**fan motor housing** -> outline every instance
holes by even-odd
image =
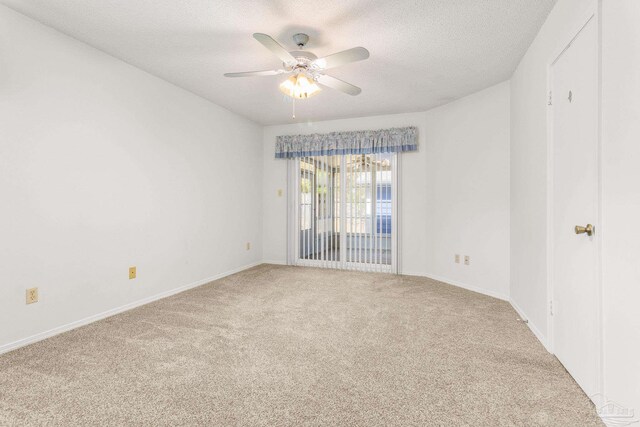
[[[283,65],[285,69],[290,70],[294,68],[307,68],[311,67],[311,63],[318,57],[316,55],[310,52],[306,51],[291,51],[290,53],[295,59],[296,57],[297,62],[296,66],[292,67],[288,66],[285,62]]]
[[[297,59],[304,59],[310,61],[317,59],[316,55],[310,52],[306,51],[290,51],[292,52],[288,52]]]

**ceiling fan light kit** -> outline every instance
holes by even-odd
[[[334,77],[325,74],[325,70],[369,58],[369,53],[364,47],[357,47],[320,58],[310,52],[302,50],[310,38],[306,34],[300,33],[294,35],[293,40],[300,50],[296,51],[288,51],[270,36],[260,33],[254,33],[253,37],[276,55],[283,63],[283,69],[233,73],[225,73],[226,77],[270,76],[284,74],[292,74],[278,87],[282,92],[295,99],[306,99],[322,91],[318,84],[323,86],[338,90],[353,96],[358,95],[362,89]]]
[[[303,72],[291,76],[286,80],[280,84],[279,89],[285,94],[293,98],[300,99],[306,99],[320,92],[321,88],[317,85],[312,77],[308,76]]]

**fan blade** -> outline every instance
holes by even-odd
[[[317,81],[321,84],[328,87],[341,91],[350,95],[355,96],[361,93],[361,89],[360,88],[336,78],[328,75],[319,75]]]
[[[312,63],[322,69],[327,69],[370,58],[368,50],[362,47],[356,47],[354,48],[343,51],[314,60]]]
[[[260,33],[254,33],[253,37],[263,45],[270,50],[280,59],[287,64],[293,65],[297,63],[297,61],[285,48],[272,38],[268,35]]]
[[[229,73],[225,73],[224,76],[227,77],[240,77],[263,76],[269,76],[282,74],[287,72],[284,70],[280,69],[279,70],[275,70],[253,71],[245,72]]]

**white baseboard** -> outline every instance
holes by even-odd
[[[540,341],[547,351],[551,353],[550,348],[548,345],[546,337],[531,321],[524,311],[511,299],[508,300],[514,309],[518,314],[522,320],[526,320],[527,322],[526,324],[539,341]]]
[[[273,260],[263,260],[262,263],[263,264],[283,265],[288,265],[285,261],[277,260],[279,261]]]
[[[256,266],[262,264],[286,265],[282,261],[268,260],[263,261],[255,262],[223,273],[194,282],[112,309],[60,326],[51,329],[25,338],[0,346],[0,354],[5,353],[59,334],[132,309],[188,290],[222,278]],[[422,273],[402,273],[406,275],[425,277],[503,300],[510,302],[510,303],[522,319],[528,320],[527,316],[517,304],[507,296],[496,292],[490,291],[456,281],[441,277]],[[549,352],[549,348],[545,337],[531,321],[527,321],[527,326]]]
[[[505,301],[509,301],[509,296],[501,293],[488,290],[472,285],[466,284],[461,282],[438,276],[430,274],[420,273],[403,272],[400,274],[405,275],[425,277],[441,282],[462,288],[468,290],[479,293],[499,299]]]
[[[264,263],[259,261],[210,277],[193,282],[140,300],[81,319],[34,335],[0,346],[0,355],[19,348],[42,340],[103,319],[164,298],[174,295],[222,278]]]

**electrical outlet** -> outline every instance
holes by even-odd
[[[466,255],[465,254],[464,260],[464,264],[466,265],[470,265],[470,256]]]
[[[38,293],[38,288],[36,287],[34,288],[30,288],[26,290],[26,304],[28,304],[37,303],[39,298]]]
[[[135,279],[137,275],[137,270],[135,266],[129,268],[129,279]]]
[[[278,189],[277,192],[278,197],[282,197],[283,195],[283,191],[282,189]]]
[[[251,244],[252,243],[248,242],[246,244],[246,249],[248,252],[251,248]]]
[[[455,263],[460,263],[460,256],[459,254],[455,254],[454,261],[455,259]]]

